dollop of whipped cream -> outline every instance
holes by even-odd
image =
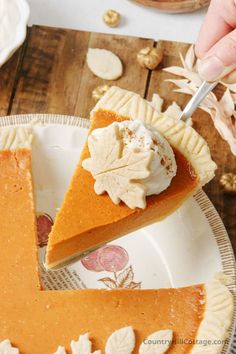
[[[136,120],[132,121],[126,121],[118,123],[123,139],[125,149],[144,151],[154,151],[154,156],[150,166],[151,172],[150,177],[142,180],[141,183],[145,185],[147,189],[146,195],[148,196],[161,193],[163,191],[168,188],[171,183],[172,178],[176,175],[177,167],[173,150],[167,140],[159,133],[150,126],[146,125],[140,120]]]
[[[0,0],[0,51],[4,49],[9,46],[9,45],[14,39],[16,35],[17,27],[17,26],[20,21],[20,14],[19,7],[17,3],[17,0]]]
[[[123,156],[128,152],[139,152],[143,153],[151,151],[153,156],[149,167],[151,174],[146,178],[135,181],[145,186],[146,196],[156,195],[167,189],[171,183],[171,182],[177,171],[177,167],[173,150],[167,140],[156,130],[153,127],[146,124],[140,120],[128,120],[121,122],[115,122],[110,124],[119,127],[119,134],[123,144]],[[107,127],[96,129],[90,134],[98,141],[104,138],[104,134],[106,131]]]

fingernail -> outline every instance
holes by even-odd
[[[201,78],[207,81],[214,81],[216,80],[223,74],[225,67],[221,60],[215,56],[212,56],[205,59],[199,61],[198,66],[198,71]]]

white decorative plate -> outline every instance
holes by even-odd
[[[180,209],[165,220],[134,232],[109,244],[85,259],[61,270],[45,272],[41,265],[41,277],[44,288],[49,289],[101,288],[111,289],[117,287],[130,288],[143,288],[178,287],[198,283],[207,282],[213,279],[216,273],[223,272],[233,278],[232,290],[235,290],[235,267],[233,251],[226,231],[220,218],[213,206],[203,191],[199,191],[196,195],[188,200]],[[36,202],[38,218],[39,254],[42,265],[49,230],[57,210],[60,206],[65,192],[68,186],[87,136],[89,120],[65,116],[41,115],[28,115],[26,116],[13,116],[1,118],[0,125],[26,124],[36,118],[41,124],[34,125],[35,139],[33,150],[33,172]],[[222,352],[227,354],[227,348]]]
[[[26,35],[27,25],[29,17],[30,11],[29,6],[26,0],[0,0],[0,67],[7,61],[20,46],[24,42]]]

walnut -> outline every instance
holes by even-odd
[[[107,92],[110,87],[111,86],[104,84],[106,85],[101,85],[96,87],[92,92],[92,96],[95,101],[97,101]]]
[[[226,173],[222,175],[220,179],[220,184],[225,188],[223,189],[227,192],[236,192],[236,174],[232,173]]]
[[[103,18],[104,23],[108,25],[110,27],[117,27],[120,23],[121,18],[120,13],[119,13],[116,11],[111,9],[109,10],[108,10],[104,13]]]
[[[157,47],[147,47],[140,50],[137,55],[137,59],[140,65],[145,68],[152,70],[156,69],[158,65],[159,65],[163,58],[163,49],[160,43],[159,45],[158,43]]]

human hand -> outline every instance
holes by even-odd
[[[215,81],[224,78],[224,81],[231,83],[236,83],[236,0],[212,0],[207,14],[199,34],[196,44],[195,50],[197,56],[200,60],[198,64],[198,70],[201,77],[207,81]]]

